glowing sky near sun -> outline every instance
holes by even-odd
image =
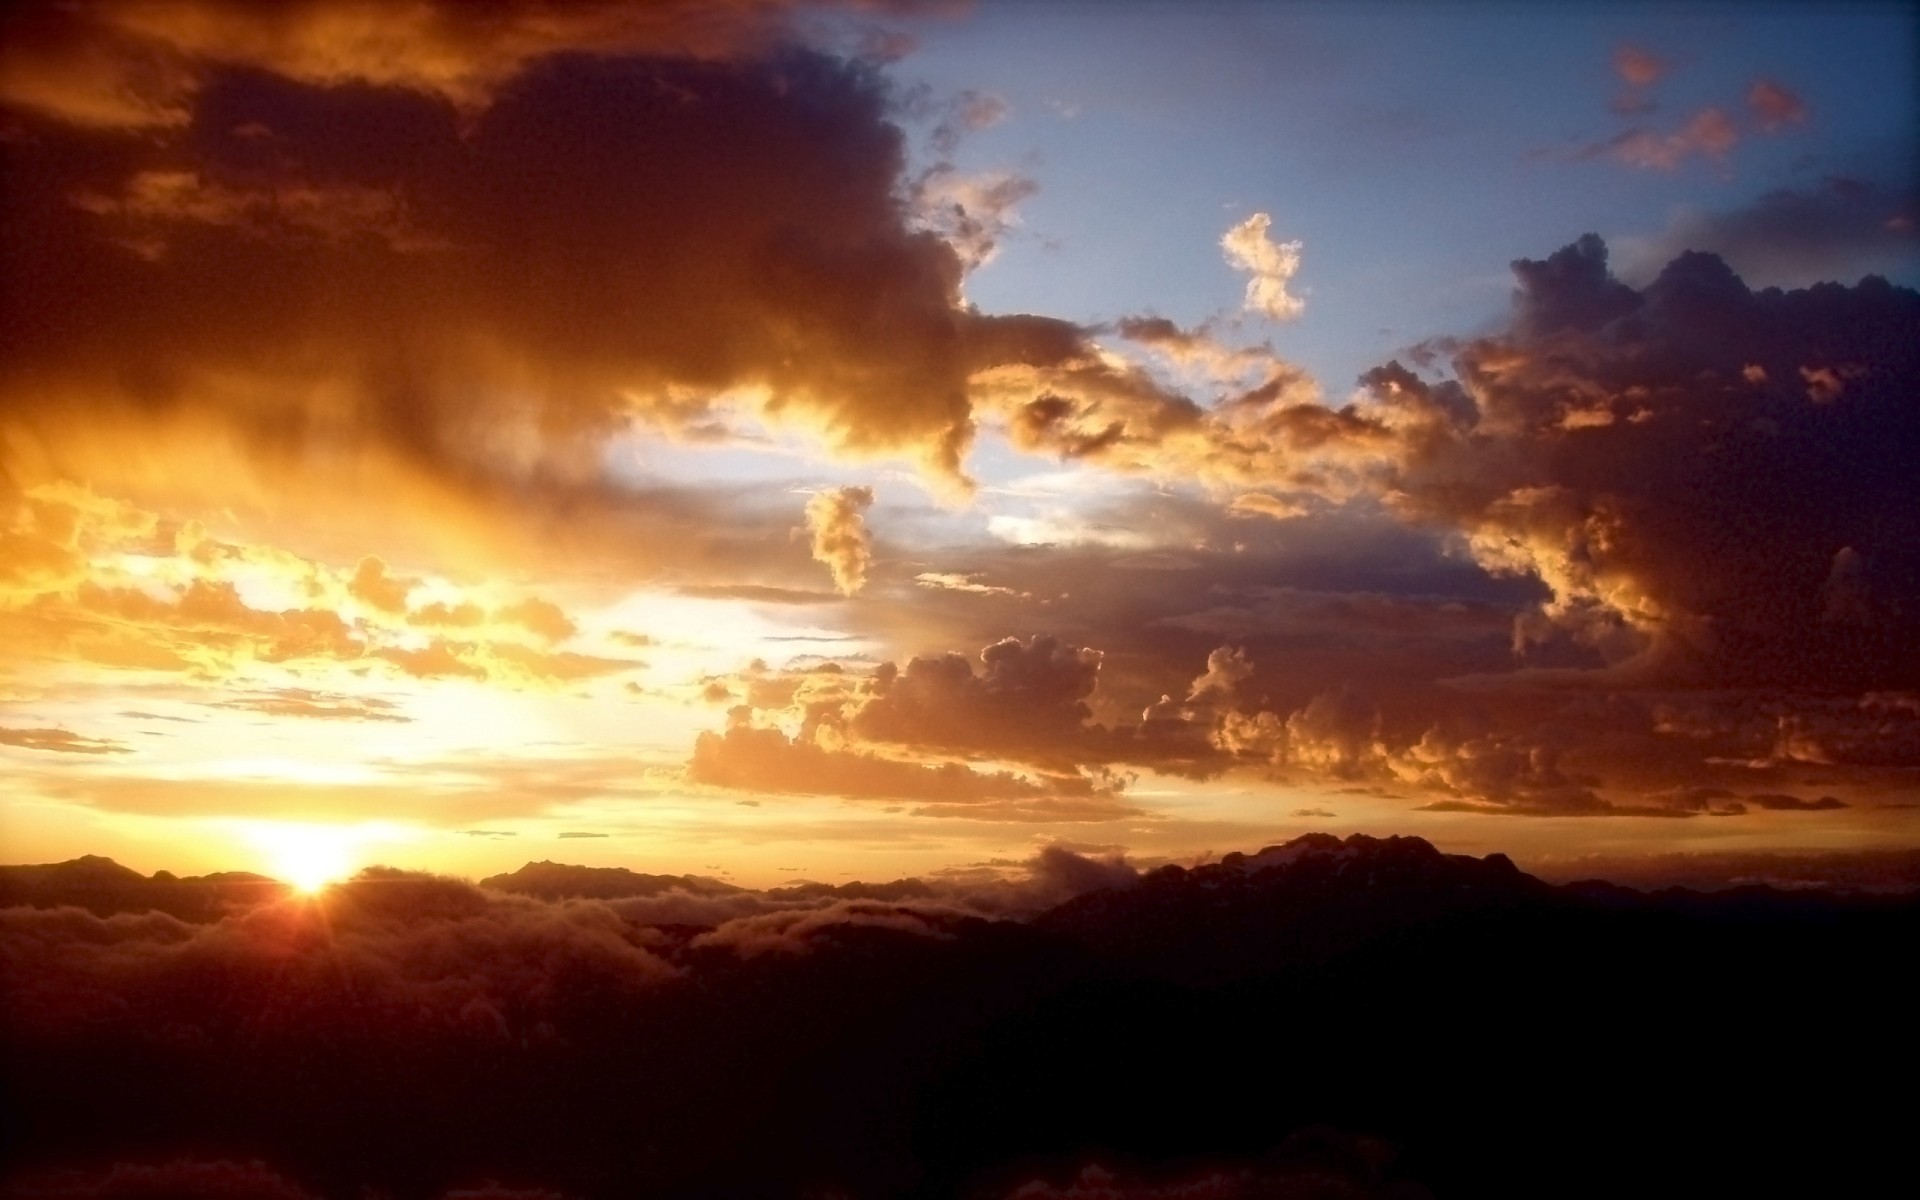
[[[10,8],[0,58],[0,838],[14,863],[106,854],[144,871],[254,869],[311,884],[375,861],[477,876],[544,859],[772,881],[887,877],[1024,859],[1046,843],[1180,859],[1320,830],[1421,834],[1444,846],[1530,860],[1692,848],[1840,850],[1920,841],[1920,537],[1914,19],[1904,6],[1553,6],[584,4],[126,2]]]

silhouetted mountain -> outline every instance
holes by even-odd
[[[766,896],[777,900],[792,899],[796,900],[826,898],[895,901],[933,898],[938,894],[935,888],[918,878],[907,878],[898,880],[876,883],[858,881],[837,885],[820,882],[808,882],[780,888],[767,889]]]
[[[526,864],[515,872],[495,875],[481,880],[479,886],[550,900],[570,898],[610,899],[653,896],[676,889],[694,895],[726,895],[748,890],[713,878],[691,875],[663,875],[636,873],[625,868],[576,866],[544,860]]]
[[[1757,889],[1710,894],[1542,884],[1503,859],[1444,855],[1418,838],[1310,837],[1193,869],[1126,875],[1024,922],[969,916],[959,892],[932,901],[796,887],[777,900],[718,884],[740,915],[713,925],[647,923],[635,895],[551,903],[438,877],[377,870],[310,903],[269,905],[202,926],[19,908],[0,909],[0,1022],[14,1180],[54,1179],[51,1169],[212,1155],[324,1196],[427,1200],[490,1181],[578,1197],[775,1196],[996,1200],[1041,1177],[1064,1186],[1094,1162],[1149,1187],[1088,1182],[1086,1194],[1169,1195],[1212,1172],[1218,1196],[1613,1197],[1622,1195],[1881,1194],[1906,1171],[1907,1107],[1878,1097],[1919,1070],[1904,959],[1920,928],[1916,898],[1817,896]],[[530,864],[518,876],[684,891],[686,878]]]
[[[286,886],[264,875],[233,871],[181,878],[163,870],[148,878],[103,856],[89,855],[59,863],[0,866],[0,907],[21,906],[44,908],[74,906],[104,917],[119,912],[160,911],[187,921],[214,922],[234,909],[274,900],[286,894]]]
[[[1557,903],[1554,888],[1520,872],[1504,854],[1479,858],[1444,854],[1418,837],[1377,838],[1356,834],[1343,841],[1329,834],[1309,834],[1251,855],[1232,852],[1216,863],[1188,869],[1170,865],[1143,876],[1135,887],[1096,891],[1064,903],[1035,919],[1038,926],[1068,935],[1129,968],[1192,981],[1215,980],[1284,967],[1313,965],[1352,951],[1373,938],[1478,913]]]

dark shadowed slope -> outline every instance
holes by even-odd
[[[1918,1068],[1903,961],[1920,925],[1914,897],[1666,892],[1542,884],[1503,859],[1444,855],[1419,839],[1315,836],[1194,869],[1101,870],[1109,883],[1023,921],[982,919],[952,896],[693,894],[680,879],[656,896],[549,900],[404,872],[374,871],[313,901],[278,900],[195,925],[155,912],[98,916],[69,907],[0,909],[10,1184],[15,1194],[146,1195],[109,1182],[258,1161],[272,1183],[326,1197],[439,1197],[489,1180],[576,1196],[1001,1197],[1039,1179],[1068,1195],[1092,1163],[1120,1174],[1113,1195],[1167,1194],[1212,1172],[1218,1196],[1572,1196],[1874,1193],[1903,1174],[1909,1108],[1885,1097]],[[667,924],[643,915],[697,904],[705,919]]]

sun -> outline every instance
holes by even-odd
[[[361,839],[354,830],[335,827],[261,822],[249,829],[249,838],[265,854],[267,873],[303,894],[312,895],[350,874],[356,866],[354,850]]]

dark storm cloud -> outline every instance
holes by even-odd
[[[634,419],[678,428],[713,419],[722,393],[754,388],[846,450],[932,456],[950,474],[970,436],[955,256],[942,240],[905,229],[893,192],[905,152],[881,82],[863,68],[796,51],[744,62],[564,58],[533,62],[492,93],[485,111],[467,118],[431,94],[348,82],[328,87],[232,69],[208,75],[195,97],[191,124],[159,145],[103,141],[48,128],[10,144],[10,273],[42,286],[9,290],[9,357],[55,390],[96,392],[121,418],[175,414],[204,400],[212,374],[245,382],[216,418],[236,424],[262,450],[329,445],[381,449],[454,477],[498,478],[531,448],[559,471],[572,453]],[[8,391],[26,429],[48,437],[57,415],[23,395],[17,372]],[[83,308],[108,348],[69,319]],[[526,431],[522,448],[499,441],[512,428]]]
[[[1429,383],[1391,363],[1365,377],[1375,399],[1403,425],[1402,449],[1384,483],[1407,516],[1460,529],[1485,566],[1535,574],[1556,593],[1540,625],[1517,632],[1524,644],[1565,636],[1640,677],[1751,685],[1908,687],[1919,678],[1920,560],[1908,531],[1920,526],[1920,497],[1908,468],[1920,450],[1920,413],[1908,400],[1920,375],[1920,296],[1877,279],[1794,292],[1751,291],[1717,257],[1683,254],[1642,290],[1627,289],[1607,274],[1605,246],[1589,237],[1543,262],[1520,262],[1513,332],[1466,342],[1453,357],[1454,381]],[[1840,612],[1865,619],[1833,620],[1835,564],[1846,566]]]
[[[1814,184],[1770,190],[1741,209],[1691,211],[1675,218],[1666,229],[1647,242],[1633,244],[1625,270],[1651,277],[1661,265],[1686,249],[1716,253],[1744,275],[1781,286],[1808,286],[1823,280],[1848,280],[1873,271],[1911,274],[1920,257],[1920,197],[1911,186],[1892,186],[1874,179],[1835,175]]]
[[[76,126],[123,131],[175,127],[190,121],[197,96],[221,69],[253,68],[313,84],[363,84],[429,93],[468,110],[486,106],[496,88],[539,58],[569,51],[611,55],[661,53],[703,59],[722,59],[764,50],[794,32],[793,13],[804,8],[832,8],[834,0],[654,0],[644,5],[618,0],[582,0],[564,4],[527,0],[475,4],[446,0],[402,0],[378,5],[339,0],[297,0],[265,8],[239,0],[198,0],[160,5],[134,0],[96,0],[86,4],[23,3],[12,7],[0,32],[7,51],[0,79],[0,100]]]

